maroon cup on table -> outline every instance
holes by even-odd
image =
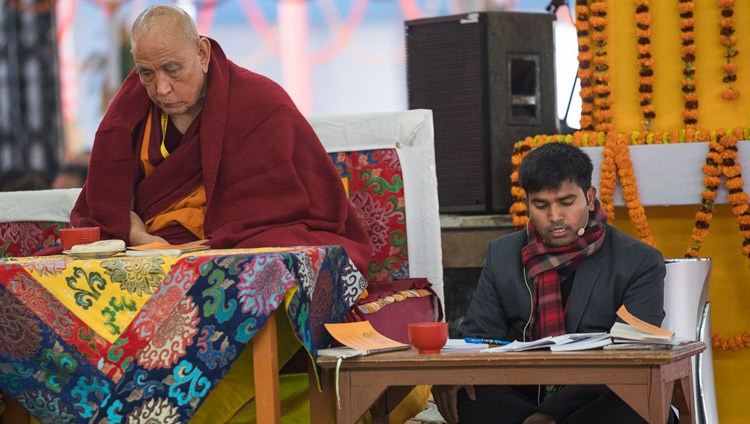
[[[76,228],[68,228],[59,230],[59,235],[62,247],[64,251],[68,251],[75,245],[92,243],[98,241],[100,237],[100,227],[80,227]]]
[[[440,353],[442,347],[446,344],[449,330],[449,323],[445,322],[424,322],[420,323],[409,323],[407,329],[410,342],[412,346],[418,349],[420,354],[431,354]]]

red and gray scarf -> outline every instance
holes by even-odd
[[[522,250],[522,260],[529,277],[533,280],[534,292],[533,299],[532,340],[536,340],[544,337],[565,334],[565,316],[567,305],[563,309],[561,291],[561,280],[560,275],[568,276],[572,274],[584,258],[591,256],[602,246],[605,234],[606,214],[601,207],[598,200],[595,200],[595,209],[589,214],[589,221],[585,233],[571,244],[560,247],[552,247],[545,244],[533,222],[529,220],[528,231],[528,243]]]

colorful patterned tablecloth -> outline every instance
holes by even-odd
[[[0,387],[27,408],[41,423],[186,423],[233,364],[246,344],[280,305],[284,305],[296,336],[315,359],[318,348],[329,343],[322,324],[341,320],[367,284],[340,246],[314,247],[206,251],[178,256],[128,257],[122,256],[84,261],[66,256],[0,259]]]

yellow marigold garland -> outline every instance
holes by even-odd
[[[653,72],[654,60],[651,54],[652,50],[651,42],[650,38],[652,33],[650,26],[652,21],[652,16],[649,10],[649,0],[635,0],[636,8],[636,13],[635,17],[636,23],[636,34],[638,41],[639,88],[639,100],[643,118],[642,125],[645,131],[650,132],[651,122],[655,117],[655,109],[653,103],[653,85],[654,81]]]
[[[593,102],[592,73],[591,62],[593,58],[591,48],[589,16],[590,12],[588,5],[588,0],[576,0],[575,13],[576,11],[576,20],[575,24],[577,32],[578,48],[578,58],[579,64],[578,77],[580,81],[580,94],[582,101],[580,124],[582,131],[593,131]]]
[[[695,78],[695,70],[694,66],[696,50],[693,12],[694,5],[692,0],[679,0],[678,8],[681,19],[681,52],[684,65],[682,73],[684,77],[681,80],[684,104],[683,109],[683,122],[687,128],[696,128],[698,119],[698,98],[695,92],[697,82]]]
[[[611,108],[613,102],[610,98],[611,93],[610,76],[608,72],[609,68],[606,49],[607,43],[607,4],[605,0],[597,0],[590,3],[590,14],[589,23],[592,30],[590,33],[591,40],[596,48],[593,59],[595,67],[594,79],[596,83],[594,87],[594,94],[596,94],[594,101],[595,110],[594,115],[596,122],[595,130],[605,132],[613,130],[611,122],[613,116],[613,112]]]
[[[735,0],[718,0],[717,4],[721,9],[721,18],[719,22],[720,32],[720,44],[726,48],[724,55],[726,63],[722,64],[723,82],[730,85],[722,92],[722,98],[729,101],[734,100],[740,95],[739,90],[733,87],[732,83],[736,81],[737,75],[736,76],[737,63],[732,63],[732,59],[737,56],[738,52],[734,47],[738,38],[734,35],[735,29],[734,9],[735,4]]]

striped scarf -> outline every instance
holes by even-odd
[[[603,243],[605,234],[606,214],[601,207],[597,198],[594,211],[590,212],[588,225],[585,233],[569,245],[558,247],[552,247],[545,244],[533,222],[529,220],[528,231],[528,243],[522,250],[522,261],[534,285],[532,328],[532,340],[536,340],[544,337],[565,334],[565,315],[567,308],[563,309],[560,284],[561,280],[560,275],[570,276],[585,258],[595,253]]]

